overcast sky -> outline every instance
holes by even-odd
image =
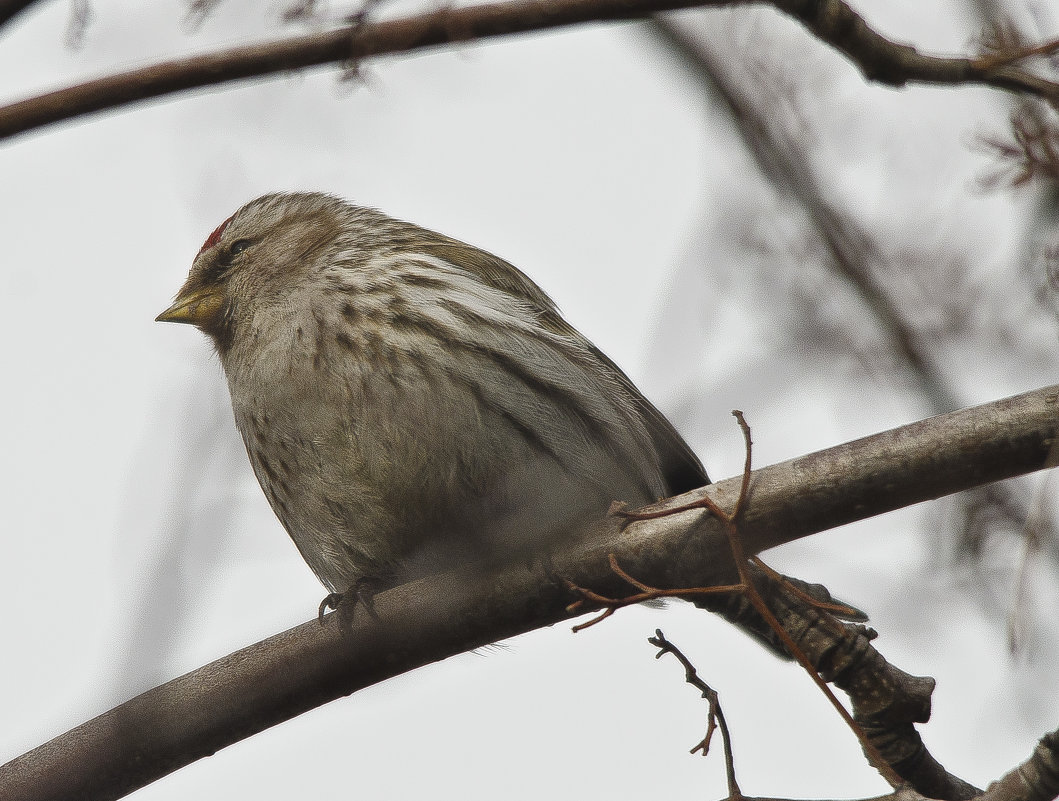
[[[517,264],[674,419],[716,479],[734,475],[742,462],[741,438],[728,412],[741,407],[753,427],[758,465],[784,459],[927,416],[932,410],[907,381],[894,378],[870,320],[835,326],[849,341],[805,325],[805,297],[838,316],[852,308],[811,263],[814,250],[801,218],[763,181],[721,105],[640,25],[586,27],[369,63],[359,79],[342,82],[334,69],[201,92],[49,128],[0,144],[3,220],[3,354],[0,591],[8,649],[0,671],[0,763],[146,689],[312,616],[324,592],[268,509],[235,431],[219,363],[197,330],[152,322],[172,299],[205,235],[244,202],[266,191],[326,190],[481,246]],[[656,660],[645,639],[658,627],[684,649],[723,698],[745,793],[853,798],[887,791],[809,679],[705,613],[675,603],[665,610],[629,609],[584,634],[560,625],[408,674],[324,707],[203,760],[137,793],[136,799],[218,798],[527,799],[580,796],[701,798],[725,795],[720,752],[706,760],[686,754],[704,731],[705,709],[674,662]],[[1004,130],[1010,99],[992,89],[867,87],[852,67],[786,20],[759,8],[681,16],[712,42],[727,64],[796,134],[830,196],[896,255],[947,265],[984,295],[974,312],[993,334],[1009,321],[1014,335],[953,340],[938,362],[966,405],[1055,382],[1055,319],[995,300],[990,289],[1033,260],[1024,245],[1035,202],[1032,192],[986,192],[978,180],[990,163],[974,136]],[[828,533],[767,555],[777,568],[827,585],[870,613],[884,654],[900,668],[939,679],[927,742],[943,765],[981,786],[1028,756],[1037,737],[1059,724],[1055,570],[1031,560],[1025,650],[1009,656],[1004,625],[1022,552],[1016,538],[999,538],[982,572],[953,562],[946,505],[936,503]],[[0,95],[8,100],[154,60],[279,34],[281,4],[228,0],[193,30],[180,3],[97,0],[80,49],[63,46],[69,5],[41,1],[0,35]],[[967,52],[978,24],[964,3],[881,0],[854,4],[885,33],[936,52]]]

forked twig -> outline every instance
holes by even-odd
[[[987,71],[1038,56],[1049,56],[1059,52],[1059,39],[1055,39],[1033,46],[1023,45],[1013,49],[984,54],[972,59],[974,66],[980,69]]]
[[[598,623],[614,614],[617,609],[644,601],[667,597],[683,597],[724,592],[741,592],[778,638],[788,652],[807,672],[860,742],[869,762],[893,788],[904,786],[904,781],[884,758],[849,712],[842,704],[774,615],[749,576],[750,559],[746,555],[738,531],[738,518],[743,513],[749,492],[752,463],[752,440],[749,426],[740,410],[732,410],[744,435],[746,453],[739,495],[731,513],[726,512],[707,496],[679,507],[649,512],[617,512],[631,520],[652,519],[696,508],[704,508],[722,522],[740,581],[733,585],[675,590],[661,590],[649,587],[633,578],[620,568],[614,556],[610,556],[611,570],[642,592],[620,599],[610,599],[566,581],[568,587],[583,596],[567,608],[574,612],[587,601],[604,606],[604,611],[594,619],[574,627],[575,633]],[[813,606],[817,605],[816,599],[809,599]]]
[[[567,606],[567,612],[575,613],[587,603],[597,604],[603,608],[599,615],[586,622],[573,626],[572,631],[576,633],[599,623],[612,615],[619,609],[638,604],[647,601],[671,597],[684,598],[689,596],[736,592],[744,590],[742,584],[676,589],[662,589],[649,586],[631,576],[618,563],[615,554],[608,554],[608,560],[612,572],[642,592],[616,599],[604,596],[586,588],[581,587],[566,579],[561,579],[567,587],[582,597]]]
[[[738,799],[743,797],[735,776],[734,761],[730,735],[719,700],[717,692],[698,676],[697,670],[691,662],[676,646],[666,639],[661,629],[656,629],[654,637],[649,638],[648,642],[657,647],[659,651],[656,655],[656,660],[667,653],[674,655],[685,668],[685,681],[700,690],[703,698],[708,699],[709,705],[707,731],[702,740],[690,750],[691,754],[701,750],[703,756],[707,755],[714,730],[720,729],[725,759],[726,772],[729,794],[728,799]]]

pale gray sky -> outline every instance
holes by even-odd
[[[198,331],[152,322],[173,296],[204,236],[243,202],[268,190],[311,189],[333,192],[489,249],[517,264],[551,293],[572,322],[610,354],[677,423],[717,479],[739,471],[742,442],[728,412],[742,407],[754,428],[757,464],[783,459],[916,419],[928,413],[909,385],[888,379],[869,320],[852,356],[835,360],[826,349],[793,356],[801,318],[795,299],[823,284],[799,217],[762,182],[721,108],[637,26],[594,26],[370,63],[362,82],[341,85],[332,70],[191,95],[51,128],[0,144],[5,259],[1,277],[5,434],[0,479],[6,529],[0,539],[0,602],[10,649],[0,668],[0,763],[145,689],[312,616],[324,592],[269,511],[235,434],[220,366]],[[744,791],[757,795],[865,797],[887,789],[859,757],[859,747],[805,677],[705,613],[676,604],[664,610],[631,609],[576,637],[563,625],[517,638],[505,649],[461,656],[358,693],[220,752],[137,793],[136,799],[220,798],[529,799],[605,794],[615,798],[724,796],[722,758],[687,755],[704,731],[705,709],[675,663],[655,661],[645,639],[661,626],[722,694]],[[775,14],[745,8],[702,15],[731,67],[773,87],[778,115],[788,103],[813,163],[835,200],[896,251],[966,254],[966,273],[987,289],[1027,256],[1016,249],[1029,209],[1026,195],[982,192],[974,181],[989,161],[969,146],[976,132],[1004,130],[1009,99],[994,90],[867,88],[850,66]],[[945,507],[912,509],[787,547],[771,560],[782,569],[825,584],[871,613],[883,653],[902,669],[939,678],[927,743],[946,767],[984,785],[1023,758],[1059,717],[1054,614],[1059,595],[1051,567],[1032,570],[1030,647],[1019,659],[1007,656],[1003,623],[1020,550],[1005,539],[981,576],[938,565]],[[186,31],[181,3],[98,0],[81,50],[63,48],[67,4],[41,2],[0,37],[0,95],[7,100],[135,64],[277,33],[276,4],[227,1],[195,32]],[[1055,329],[1012,323],[1033,345],[988,337],[951,348],[943,367],[970,405],[1055,381]],[[885,33],[935,51],[965,51],[974,33],[961,3],[856,2]],[[987,322],[1013,310],[980,308]]]

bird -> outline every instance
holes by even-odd
[[[262,491],[305,561],[331,594],[342,595],[365,582],[384,588],[479,560],[542,556],[606,513],[616,499],[634,507],[710,483],[706,471],[686,441],[615,363],[562,317],[556,304],[534,281],[506,260],[464,242],[322,192],[267,193],[245,204],[209,233],[174,301],[156,320],[195,325],[211,339],[228,383],[234,418]]]

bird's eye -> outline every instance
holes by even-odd
[[[212,282],[220,281],[232,267],[234,259],[253,244],[252,240],[246,239],[237,239],[227,246],[220,250],[212,264],[207,269],[207,279]]]

